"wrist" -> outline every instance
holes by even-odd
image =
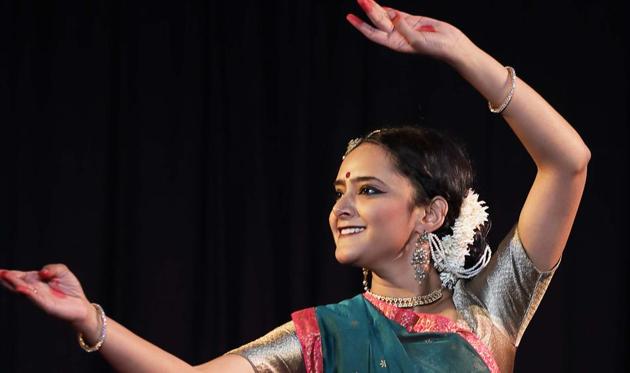
[[[78,333],[82,334],[89,340],[96,339],[98,333],[99,327],[99,320],[98,313],[95,307],[89,302],[85,299],[84,306],[86,311],[84,316],[75,320],[71,324],[74,330]]]
[[[475,66],[479,64],[481,60],[483,60],[485,53],[478,47],[465,35],[460,31],[458,36],[452,46],[446,54],[444,60],[463,76],[465,76],[470,71],[475,69]]]
[[[459,74],[465,80],[473,86],[487,101],[497,104],[502,102],[508,93],[509,89],[506,85],[506,70],[504,66],[495,59],[473,43],[462,34],[460,42],[456,43],[447,61]]]
[[[97,325],[98,325],[98,329],[94,335],[85,334],[80,331],[77,335],[77,339],[79,344],[82,349],[89,353],[94,352],[100,350],[106,338],[107,332],[107,318],[103,309],[101,306],[93,302],[92,305],[96,311],[98,320]],[[92,328],[88,323],[87,328]]]

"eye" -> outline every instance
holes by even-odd
[[[339,200],[343,194],[344,193],[338,190],[335,190],[334,193],[334,198],[335,200]]]
[[[380,190],[376,188],[369,185],[365,185],[361,187],[359,191],[359,194],[368,195],[374,195],[380,194],[384,193]]]

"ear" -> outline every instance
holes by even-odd
[[[448,211],[448,202],[441,196],[436,196],[423,208],[424,214],[420,213],[420,216],[416,224],[416,230],[420,233],[425,231],[429,232],[433,232],[441,227],[443,224]]]

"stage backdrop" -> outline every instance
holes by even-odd
[[[501,118],[488,112],[485,101],[447,66],[425,58],[393,53],[367,41],[345,21],[345,13],[361,11],[353,1],[132,2],[128,1],[20,1],[3,1],[0,11],[1,59],[0,268],[36,269],[47,263],[64,262],[78,275],[90,300],[102,304],[108,314],[142,336],[191,363],[202,363],[260,335],[289,319],[292,310],[345,299],[361,291],[361,271],[336,264],[327,219],[333,200],[332,184],[347,141],[376,127],[418,124],[446,130],[466,143],[477,171],[476,188],[489,205],[494,225],[489,238],[494,246],[515,223],[536,171],[532,161]],[[504,64],[512,66],[573,124],[593,152],[584,197],[561,265],[519,348],[517,372],[623,371],[627,361],[628,176],[627,47],[625,14],[610,2],[560,1],[393,1],[387,5],[449,21],[466,32],[470,38]],[[111,369],[96,355],[81,351],[72,332],[11,293],[0,291],[0,372],[107,372]]]

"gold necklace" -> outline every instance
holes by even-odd
[[[392,297],[375,294],[368,290],[366,292],[375,298],[386,303],[393,305],[400,308],[409,308],[426,305],[434,303],[440,299],[443,295],[441,287],[437,289],[426,295],[422,295],[411,297]]]

